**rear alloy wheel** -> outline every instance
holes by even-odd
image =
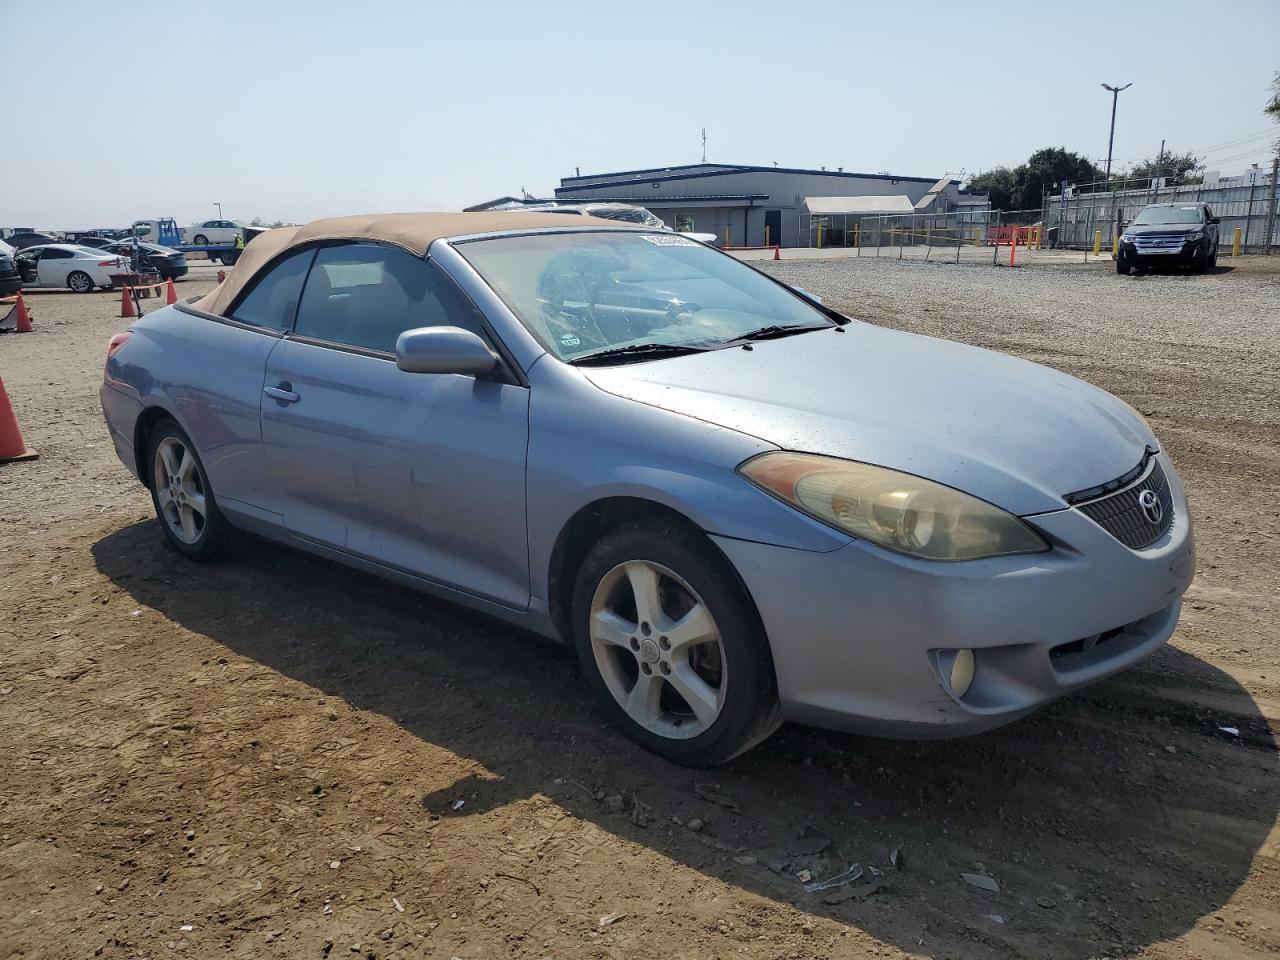
[[[82,271],[74,271],[68,276],[67,285],[73,292],[80,293],[90,293],[94,288],[94,283],[91,277],[86,273]]]
[[[188,437],[172,419],[163,419],[152,431],[149,444],[150,460],[149,484],[157,516],[170,543],[183,554],[194,560],[206,561],[228,553],[246,537],[230,525],[218,508],[202,464]]]
[[[195,236],[193,241],[195,245],[199,245],[201,246],[208,245],[208,240],[206,236],[202,234]]]
[[[611,532],[590,551],[578,576],[574,606],[575,641],[584,671],[608,713],[629,735],[650,749],[679,763],[701,767],[725,762],[767,737],[781,722],[771,658],[759,619],[727,562],[700,533],[672,522],[628,525]]]

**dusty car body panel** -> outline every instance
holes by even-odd
[[[994,352],[854,322],[841,333],[823,332],[754,344],[752,352],[722,351],[663,362],[588,370],[588,377],[601,388],[643,403],[672,409],[755,436],[783,448],[887,465],[969,492],[1016,514],[1025,515],[1062,508],[1064,495],[1129,471],[1156,442],[1150,431],[1125,403],[1067,374]]]

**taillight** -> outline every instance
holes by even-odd
[[[132,333],[126,331],[113,336],[109,339],[107,358],[111,358],[121,347],[131,339]]]
[[[100,261],[97,265],[100,267],[104,267],[119,266],[121,261],[117,260],[110,260]]]

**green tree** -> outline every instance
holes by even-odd
[[[1181,154],[1171,151],[1167,151],[1158,157],[1145,159],[1132,168],[1126,176],[1131,179],[1149,179],[1159,177],[1171,177],[1182,183],[1198,182],[1194,175],[1202,168],[1202,159],[1189,152]]]
[[[1084,156],[1067,150],[1064,146],[1036,150],[1020,168],[1020,191],[1016,199],[1018,206],[1011,209],[1028,209],[1041,207],[1044,193],[1064,183],[1083,184],[1103,179],[1103,172]]]
[[[1064,183],[1087,183],[1102,179],[1102,172],[1085,157],[1060,147],[1038,149],[1025,162],[1014,168],[996,167],[979,173],[970,178],[967,189],[989,193],[993,209],[1003,210],[1032,209],[1041,207],[1044,192]]]
[[[965,189],[972,191],[989,193],[992,209],[1006,210],[1012,209],[1011,200],[1017,188],[1017,177],[1015,171],[1003,166],[999,166],[989,170],[976,173],[969,179]]]

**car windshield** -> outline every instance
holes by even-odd
[[[735,259],[677,234],[629,232],[564,232],[466,241],[456,247],[536,337],[561,360],[571,361],[631,347],[679,348],[713,348],[767,328],[771,331],[836,326],[832,320],[808,301]]]
[[[1203,222],[1200,208],[1195,206],[1170,207],[1166,206],[1148,206],[1138,214],[1132,222],[1135,225],[1184,224],[1197,224]]]

